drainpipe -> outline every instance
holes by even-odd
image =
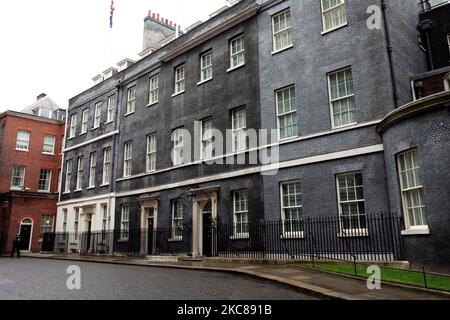
[[[61,202],[62,192],[63,175],[64,165],[65,155],[64,151],[65,147],[65,143],[67,136],[68,123],[69,107],[68,107],[65,114],[64,134],[64,137],[61,142],[61,168],[59,178],[60,183],[58,185],[58,202]],[[55,226],[56,224],[56,218],[55,220]]]
[[[380,4],[382,9],[383,19],[384,30],[385,34],[385,38],[388,56],[391,81],[393,93],[394,107],[396,110],[398,107],[398,92],[396,82],[395,71],[393,65],[393,58],[392,51],[393,53],[392,45],[390,37],[389,27],[387,21],[387,13],[386,15],[387,7],[386,0],[380,0]]]
[[[430,31],[432,30],[433,22],[429,19],[427,19],[420,22],[420,27],[425,33],[427,44],[427,54],[429,61],[431,70],[434,70],[434,63],[433,59],[431,43],[430,38]]]
[[[111,164],[111,170],[109,202],[108,209],[111,219],[113,214],[115,215],[115,212],[111,212],[111,193],[115,192],[115,188],[116,172],[115,168],[116,166],[116,142],[118,134],[114,134],[113,137],[113,141],[111,149],[111,154],[112,152],[111,159],[112,163]],[[114,127],[114,131],[120,130],[120,112],[119,107],[121,104],[120,102],[122,98],[122,80],[120,80],[116,86],[116,103],[115,110]],[[115,230],[115,224],[116,220],[114,215],[112,230]]]

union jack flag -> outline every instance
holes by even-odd
[[[111,1],[110,14],[110,28],[113,28],[113,17],[115,9],[114,6],[114,0]]]

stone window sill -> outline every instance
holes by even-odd
[[[431,233],[429,228],[424,228],[422,229],[410,229],[401,231],[401,234],[404,236],[424,235],[430,235]]]
[[[348,26],[348,21],[347,23],[337,26],[328,30],[322,31],[321,34],[324,35],[340,29]]]
[[[276,55],[277,54],[285,51],[290,49],[294,47],[293,43],[292,45],[287,46],[287,47],[276,50],[271,53],[272,55]]]
[[[243,64],[232,67],[227,70],[228,73],[241,68],[245,66],[245,63]]]

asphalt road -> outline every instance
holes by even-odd
[[[124,299],[141,300],[145,299],[152,300],[310,300],[315,298],[305,295],[287,287],[255,279],[223,273],[148,267],[113,265],[92,263],[23,258],[19,259],[0,258],[0,300],[19,300],[23,299],[32,300],[60,299],[83,300],[120,300]],[[69,276],[66,269],[72,265],[80,266],[81,276],[81,290],[69,290],[66,283]]]

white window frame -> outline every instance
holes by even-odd
[[[349,236],[368,236],[368,228],[367,213],[365,205],[364,183],[362,171],[357,171],[355,172],[351,172],[341,173],[336,175],[336,187],[338,203],[338,210],[340,221],[340,227],[341,233],[340,235],[344,237]],[[343,221],[344,217],[347,217],[343,213],[343,205],[352,204],[358,204],[363,203],[364,208],[364,212],[362,215],[359,211],[359,206],[357,206],[358,213],[355,215],[351,213],[348,217],[354,218],[353,217],[357,216],[359,226],[361,223],[361,216],[365,216],[365,227],[353,228],[344,228]],[[340,193],[341,189],[345,189],[348,192],[352,187],[347,185],[347,177],[351,177],[352,175],[354,180],[354,185],[353,187],[355,195],[355,199],[351,200],[343,200]],[[359,187],[362,188],[363,195],[363,199],[358,199],[357,193],[356,189]],[[339,182],[339,178],[343,178],[343,176],[346,180],[346,186],[343,188],[341,188]],[[356,175],[360,175],[362,184],[359,186],[356,185]]]
[[[154,133],[147,136],[147,140],[146,159],[146,171],[148,172],[152,172],[156,171],[156,166],[157,146],[157,138],[156,133]]]
[[[81,130],[80,135],[86,134],[88,130],[89,113],[89,109],[84,109],[82,112],[82,119]]]
[[[73,170],[73,160],[67,160],[66,162],[66,166],[65,185],[65,189],[64,193],[70,193],[71,189],[70,191],[71,178]]]
[[[53,118],[52,115],[52,111],[44,109],[39,109],[38,114],[38,116],[45,118],[51,119]]]
[[[352,67],[348,67],[329,73],[327,76],[329,95],[330,110],[330,114],[332,129],[337,129],[355,125],[357,124],[357,111],[356,106],[354,84]],[[342,72],[344,72],[344,76],[347,70],[350,70],[352,77],[352,85],[353,89],[352,93],[344,96],[333,99],[332,95],[331,78],[333,75],[337,75]],[[349,110],[354,112],[355,120],[346,124],[336,125],[334,107],[334,103],[344,100],[349,100],[353,100],[354,110]],[[342,114],[343,112],[339,113]]]
[[[101,118],[102,106],[102,102],[99,102],[95,104],[94,113],[94,120],[93,129],[96,129],[100,127],[101,123]]]
[[[172,201],[172,228],[171,233],[172,237],[171,240],[176,241],[182,241],[183,239],[183,235],[184,211],[185,210],[182,201],[180,200],[176,200]],[[181,217],[175,217],[175,213],[179,208],[181,211]],[[181,234],[182,235],[177,235],[177,229]]]
[[[16,150],[18,151],[25,152],[29,152],[29,151],[31,132],[26,130],[18,130],[16,141]],[[27,137],[20,137],[21,134],[23,134]]]
[[[184,130],[183,128],[179,128],[174,130],[173,130],[172,134],[173,148],[173,166],[175,167],[183,165],[185,161],[184,156]]]
[[[233,70],[245,65],[246,61],[245,52],[245,40],[244,35],[240,35],[240,36],[234,38],[230,40],[230,67],[229,71]],[[234,52],[234,45],[237,41],[242,42],[242,49],[239,51]],[[237,61],[235,64],[234,59],[236,57],[237,57]]]
[[[234,153],[243,151],[248,150],[247,127],[247,111],[245,107],[241,107],[232,110],[232,149]],[[241,127],[235,127],[236,119],[237,114],[243,111],[245,115],[245,124]],[[242,148],[242,139],[245,139],[244,145]]]
[[[272,16],[272,23],[273,45],[273,54],[287,49],[293,47],[293,43],[292,20],[290,7]],[[289,25],[284,28],[277,31],[275,29],[276,23],[275,19],[281,19],[284,15],[286,21],[286,25],[288,21],[289,21]],[[283,35],[287,35],[287,37],[291,41],[283,46],[277,47],[277,38],[281,36],[281,45],[285,36]]]
[[[200,84],[209,80],[213,79],[213,57],[212,50],[209,50],[201,55],[200,58]]]
[[[213,130],[212,118],[210,117],[205,119],[201,121],[200,135],[200,159],[203,160],[211,159],[213,156],[213,141],[212,128]],[[209,124],[209,128],[205,130],[205,123],[208,122]]]
[[[281,217],[283,232],[283,237],[288,238],[304,238],[304,231],[286,231],[286,210],[295,209],[300,209],[302,213],[302,217],[298,220],[299,226],[304,228],[303,219],[304,215],[303,208],[303,195],[302,184],[301,180],[294,180],[290,181],[287,181],[280,183],[280,199]],[[301,203],[293,206],[284,206],[284,196],[292,196],[296,196],[299,194],[301,198]],[[284,194],[283,186],[295,185],[300,185],[300,192],[292,194],[288,193],[287,195]],[[294,220],[288,220],[291,221],[296,221]],[[291,228],[293,227],[291,224]]]
[[[449,91],[450,89],[450,72],[445,76],[444,81],[444,87],[446,91]]]
[[[81,191],[83,186],[83,182],[84,164],[84,156],[80,156],[77,160],[77,171],[76,186],[76,190],[74,191]]]
[[[120,240],[124,241],[129,240],[129,222],[130,206],[127,204],[122,204],[121,210],[121,214],[120,233]]]
[[[38,187],[38,192],[45,192],[49,193],[51,189],[52,175],[52,170],[48,169],[41,169],[40,172]],[[40,188],[41,186],[42,176],[42,172],[45,171],[48,173],[49,173],[48,178],[49,179],[45,179],[45,186],[47,187],[46,189],[42,189]]]
[[[123,177],[128,177],[132,176],[132,168],[133,148],[133,141],[129,141],[124,144],[124,152],[123,171]]]
[[[101,204],[102,220],[102,231],[105,232],[108,230],[109,230],[108,225],[108,219],[109,217],[108,212],[108,208],[107,204]]]
[[[428,230],[428,225],[425,202],[424,194],[419,161],[418,156],[418,149],[412,149],[401,153],[397,155],[397,160],[398,176],[402,200],[402,208],[405,224],[406,230]],[[408,204],[408,196],[414,192],[417,192],[420,199],[419,200],[422,205],[413,207],[410,209],[420,209],[421,218],[424,224],[412,224]],[[417,166],[410,168],[406,170],[402,170],[403,166],[401,162],[402,157],[405,157],[406,155],[410,155],[412,161],[417,163]],[[408,186],[405,186],[402,177],[402,173],[407,172],[413,172],[412,178],[414,184],[411,188],[409,185],[410,182],[407,174],[406,176]],[[421,181],[418,184],[416,180]]]
[[[298,137],[298,125],[297,116],[296,99],[295,95],[296,93],[295,89],[295,85],[287,87],[277,90],[275,93],[276,108],[277,116],[278,137],[279,141],[287,140]],[[294,134],[291,136],[281,137],[281,118],[289,117],[289,116],[293,115],[295,120],[295,127]],[[289,91],[290,98],[289,102],[293,104],[294,109],[287,112],[280,113],[280,107],[279,92],[284,96],[285,91]],[[283,101],[284,105],[286,102],[284,99]],[[293,97],[291,96],[293,93]]]
[[[136,86],[131,86],[133,87],[128,88],[127,93],[127,99],[126,112],[125,116],[135,113],[136,105]]]
[[[69,139],[75,138],[76,134],[77,122],[77,114],[72,114],[74,115],[71,115],[70,125],[69,134]]]
[[[89,178],[89,183],[88,188],[95,188],[96,173],[97,161],[97,154],[98,153],[94,152],[90,154],[90,159]]]
[[[25,186],[26,168],[25,166],[14,166],[13,168],[11,182],[11,190],[20,190],[24,188]],[[15,178],[20,179],[21,183],[22,181],[21,186],[15,186],[14,184],[14,180]],[[17,168],[21,168],[24,170],[20,172],[22,173],[22,172],[24,173],[19,176],[20,175],[16,175],[16,169],[19,169]]]
[[[42,155],[43,154],[48,155],[54,155],[55,150],[56,138],[55,136],[46,135],[45,137],[44,135]],[[52,141],[51,143],[45,141],[49,138],[53,140]],[[51,150],[51,151],[48,150],[52,149]],[[46,149],[47,146],[47,151]]]
[[[79,208],[75,208],[74,211],[75,211],[74,218],[74,231],[75,243],[79,242],[78,241],[79,233],[79,224],[80,212]]]
[[[177,95],[185,92],[185,64],[183,64],[175,68],[174,73],[175,82],[174,95]]]
[[[450,54],[450,33],[448,34],[447,35],[447,39],[449,52]]]
[[[103,150],[103,164],[102,181],[102,185],[109,185],[110,183],[112,164],[112,149],[113,148],[109,147]]]
[[[331,7],[326,10],[324,10],[324,0],[320,0],[321,4],[322,18],[322,34],[324,34],[340,28],[347,25],[348,23],[347,11],[346,6],[345,0],[336,0],[338,1],[342,1],[342,3],[336,5]],[[345,21],[340,23],[340,24],[335,25],[328,28],[326,26],[326,17],[325,19],[326,14],[333,11],[337,11],[341,9],[342,6],[344,11],[345,17]]]
[[[247,188],[242,190],[237,190],[233,192],[233,239],[249,239],[249,209],[248,211],[249,206],[248,197],[249,193]],[[240,198],[241,200],[244,193],[246,198],[244,201],[239,201],[245,203],[245,210],[239,210],[237,207],[237,195],[240,194]],[[237,215],[241,215],[245,217],[245,219],[241,219],[241,221],[238,221]]]
[[[110,123],[114,121],[114,119],[115,115],[114,115],[116,104],[116,95],[113,95],[108,97],[107,108],[107,122],[105,123]]]
[[[43,239],[43,234],[48,233],[52,233],[54,228],[54,224],[55,218],[54,220],[54,215],[50,215],[46,214],[41,216],[40,232],[39,235],[39,241],[42,241]],[[49,221],[49,223],[46,223],[46,221]],[[47,230],[44,232],[42,231],[45,230]],[[49,231],[47,231],[48,230],[49,228]],[[44,223],[45,221],[45,225]]]
[[[152,76],[149,80],[149,101],[148,105],[150,106],[158,103],[159,101],[159,74]]]
[[[62,232],[65,233],[67,232],[67,228],[68,214],[68,209],[63,209],[63,219]],[[65,239],[65,234],[64,236],[64,241]]]

